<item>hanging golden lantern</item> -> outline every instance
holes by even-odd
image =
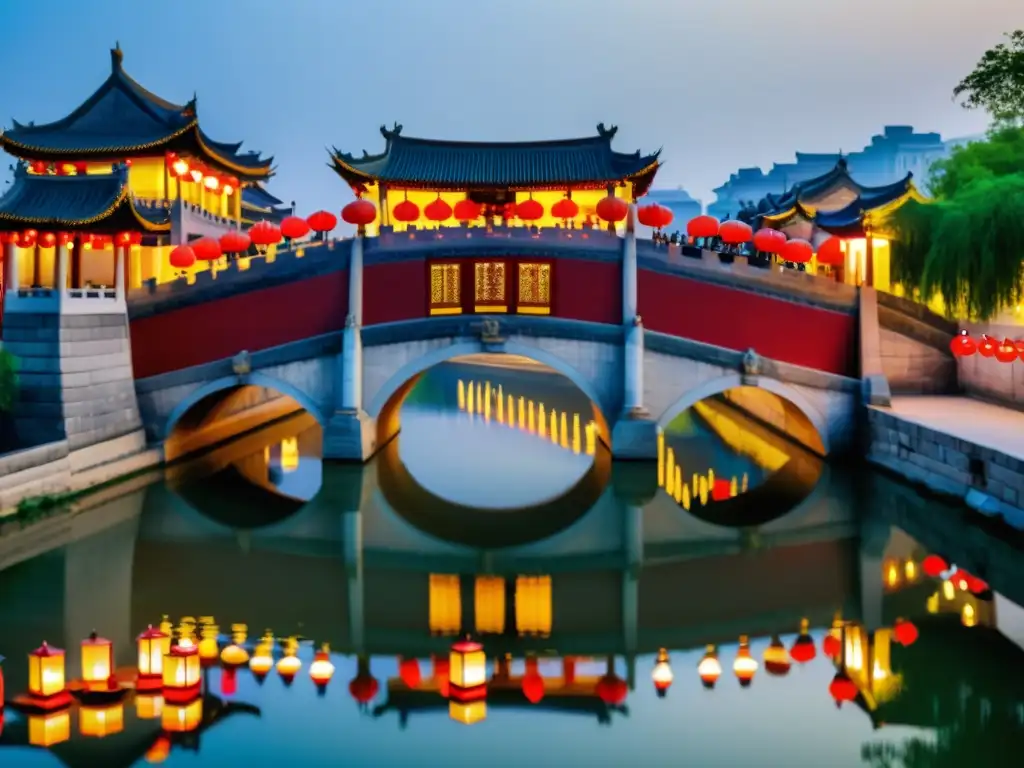
[[[733,671],[742,687],[748,687],[751,683],[754,676],[759,666],[757,661],[752,657],[749,645],[749,637],[741,634],[736,658],[733,665]]]
[[[213,617],[201,617],[200,620],[201,627],[200,632],[200,638],[197,647],[200,660],[201,666],[206,667],[212,666],[217,660],[219,653],[219,627],[214,622]]]
[[[324,692],[335,671],[335,667],[330,660],[329,651],[329,645],[325,643],[316,654],[309,670],[310,677],[321,693]]]
[[[291,684],[302,665],[301,660],[297,657],[298,643],[295,638],[290,638],[285,645],[284,650],[284,654],[280,660],[276,663],[276,670],[278,674],[287,685]]]
[[[250,656],[244,647],[247,637],[247,626],[244,624],[235,624],[231,626],[232,634],[232,643],[226,646],[220,654],[221,662],[228,666],[241,666],[250,662]]]
[[[673,682],[674,676],[670,664],[669,657],[665,648],[660,648],[652,674],[653,681],[657,695],[661,698],[665,697],[669,688]]]
[[[778,676],[785,676],[790,670],[792,663],[789,654],[778,635],[773,635],[770,644],[765,650],[763,658],[766,671],[770,674]]]
[[[711,644],[706,646],[706,651],[698,666],[698,673],[705,688],[709,689],[713,689],[722,672],[722,668],[718,658],[717,650],[715,645]]]
[[[273,652],[274,638],[272,634],[268,631],[257,645],[249,662],[249,666],[250,670],[258,682],[262,683],[266,676],[274,666]]]

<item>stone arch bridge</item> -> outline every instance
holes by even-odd
[[[641,322],[632,327],[546,317],[429,317],[366,327],[361,331],[361,376],[344,364],[345,333],[332,333],[138,380],[136,386],[143,422],[152,441],[164,441],[185,414],[201,400],[248,385],[267,387],[294,399],[323,425],[326,458],[365,460],[398,432],[398,407],[419,376],[434,365],[468,355],[484,353],[524,356],[566,375],[592,401],[601,435],[617,458],[656,458],[656,431],[699,400],[743,386],[773,392],[800,412],[814,429],[818,444],[793,435],[825,455],[845,451],[851,446],[860,398],[860,380],[760,357],[755,350],[744,353],[644,329]]]

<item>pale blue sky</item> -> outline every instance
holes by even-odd
[[[336,210],[351,198],[344,184],[326,168],[325,144],[356,152],[381,150],[380,124],[400,121],[408,135],[455,139],[538,139],[591,135],[600,120],[621,127],[615,145],[623,151],[665,149],[658,186],[683,185],[703,199],[737,167],[791,160],[794,151],[854,151],[886,124],[909,124],[951,137],[983,131],[986,116],[961,110],[951,99],[951,89],[1003,32],[1024,25],[1024,10],[1018,0],[857,0],[413,0],[176,0],[167,3],[130,0],[4,0],[0,5],[0,125],[11,120],[47,122],[65,115],[93,91],[109,73],[108,49],[120,40],[127,70],[146,87],[173,101],[186,101],[196,90],[203,127],[217,140],[240,140],[277,158],[278,175],[270,187],[281,199],[297,201],[303,214],[321,207]]]

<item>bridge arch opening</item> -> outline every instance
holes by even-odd
[[[262,376],[226,377],[198,389],[179,403],[168,419],[164,431],[164,449],[166,462],[180,464],[178,485],[186,495],[192,490],[232,507],[273,507],[281,514],[306,502],[318,492],[322,483],[322,436],[323,418],[316,405],[303,393],[282,382]],[[251,511],[239,509],[237,516],[244,519]]]
[[[829,453],[829,437],[825,420],[800,392],[778,381],[763,377],[751,382],[736,374],[715,379],[691,390],[667,409],[659,421],[658,460],[658,486],[686,511],[705,520],[731,526],[759,525],[801,504],[814,492],[824,469],[823,457]]]
[[[399,443],[402,462],[417,482],[435,496],[470,508],[511,510],[531,506],[557,498],[587,475],[599,454],[608,450],[609,433],[604,411],[590,382],[567,364],[542,352],[507,344],[503,352],[494,352],[476,343],[462,343],[438,349],[406,364],[383,384],[368,406],[368,414],[376,419],[378,448],[386,449],[401,432]]]

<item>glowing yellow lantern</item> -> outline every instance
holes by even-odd
[[[181,638],[177,645],[171,647],[170,651],[164,659],[163,678],[164,699],[169,703],[173,701],[179,702],[188,701],[198,695],[201,672],[197,646],[188,638]]]
[[[331,663],[329,655],[329,645],[323,644],[320,650],[316,654],[310,667],[309,674],[314,683],[321,691],[325,690],[335,671],[335,666]]]
[[[122,732],[124,725],[124,712],[122,703],[118,703],[105,706],[82,706],[79,711],[79,729],[82,736],[100,738]]]
[[[449,713],[450,719],[461,724],[470,725],[483,721],[487,715],[487,707],[486,700],[482,699],[478,699],[473,701],[463,702],[453,700],[449,702]]]
[[[247,634],[247,626],[244,624],[236,624],[232,626],[232,643],[224,648],[220,656],[222,663],[228,666],[241,666],[249,662],[250,658],[249,654],[242,645],[246,642]]]
[[[160,718],[164,707],[164,697],[160,694],[141,694],[137,693],[135,698],[136,712],[138,719],[143,720],[150,720]]]
[[[658,696],[664,698],[673,681],[674,677],[670,664],[669,657],[666,649],[662,648],[659,652],[652,675],[653,682]]]
[[[717,650],[715,645],[707,645],[705,654],[702,658],[698,666],[698,673],[705,688],[709,689],[713,689],[722,672],[722,668],[718,658]]]
[[[200,639],[198,645],[198,653],[200,660],[202,666],[207,667],[216,662],[220,651],[219,646],[219,628],[214,622],[213,617],[203,617],[201,620],[202,627],[200,633]]]
[[[220,181],[218,177],[214,175],[208,175],[203,178],[203,185],[208,189],[212,191],[216,191],[220,185]]]
[[[792,663],[790,656],[784,645],[779,637],[775,635],[766,649],[764,653],[764,662],[766,670],[769,674],[780,676],[786,675],[790,670]]]
[[[88,689],[107,688],[112,674],[113,666],[113,651],[111,641],[100,637],[93,631],[88,638],[81,642],[81,669],[82,679]]]
[[[176,177],[182,177],[189,172],[189,164],[183,159],[179,158],[172,163],[172,168]]]
[[[298,642],[292,637],[286,644],[284,650],[284,654],[281,659],[277,662],[276,667],[277,672],[282,679],[287,684],[291,684],[302,665],[301,661],[297,656]]]
[[[961,615],[961,621],[964,626],[969,628],[978,625],[978,618],[977,613],[974,607],[971,603],[965,603],[962,608]]]
[[[265,677],[274,666],[273,653],[273,647],[274,639],[271,633],[267,632],[264,636],[261,641],[256,647],[252,656],[249,662],[249,668],[258,681],[262,682]]]
[[[162,679],[164,663],[164,657],[169,653],[171,638],[168,634],[149,625],[146,630],[137,637],[138,657],[138,674],[136,686],[137,690],[153,690],[162,687]]]
[[[183,733],[194,731],[201,723],[203,711],[201,697],[187,703],[172,703],[168,701],[162,712],[161,725],[164,730],[170,733]]]
[[[70,738],[70,711],[66,709],[61,711],[44,714],[33,714],[28,717],[29,745],[47,748],[66,741]]]
[[[29,695],[36,699],[67,699],[67,694],[65,684],[65,655],[64,650],[50,647],[45,641],[40,647],[31,652],[28,656],[29,677],[28,688]]]
[[[748,687],[751,683],[754,676],[759,666],[758,662],[752,657],[749,645],[749,638],[745,635],[741,635],[739,643],[739,648],[733,666],[734,673],[742,687]]]
[[[450,693],[453,698],[478,698],[485,694],[486,678],[486,657],[481,644],[467,638],[456,643],[451,646],[449,658],[450,670]]]

